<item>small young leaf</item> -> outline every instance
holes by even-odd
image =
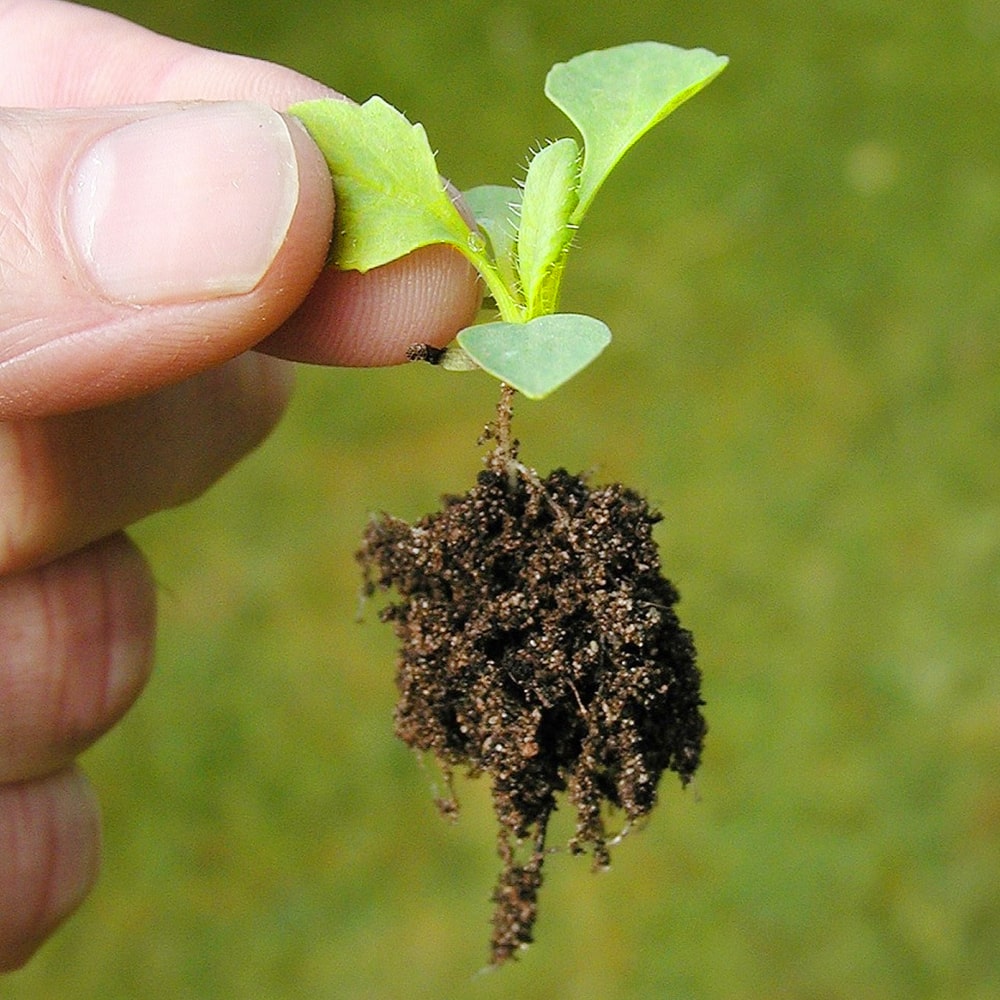
[[[298,103],[288,110],[302,121],[323,152],[334,180],[336,203],[336,228],[331,249],[331,262],[340,269],[365,271],[396,259],[421,246],[436,243],[454,244],[466,253],[469,229],[443,187],[423,127],[412,124],[398,111],[376,95],[360,106],[344,100],[331,99]]]
[[[469,327],[459,333],[457,339],[463,350],[481,367],[533,400],[545,397],[593,361],[610,342],[611,334],[606,325],[593,317],[574,314],[549,314],[521,323],[496,322]]]
[[[479,227],[486,235],[490,243],[491,255],[508,288],[513,290],[518,282],[513,261],[521,199],[520,188],[494,185],[484,185],[463,192],[463,196]]]
[[[584,160],[579,188],[579,203],[571,221],[576,223],[584,216],[596,192],[626,151],[646,132],[706,85],[725,68],[729,60],[702,49],[688,50],[657,42],[639,42],[583,54],[553,67],[546,78],[545,93],[576,125],[584,140]]]
[[[554,312],[564,255],[574,232],[568,223],[577,204],[580,150],[578,144],[572,138],[563,138],[540,149],[530,162],[523,190],[520,224],[517,239],[517,268],[529,317]]]

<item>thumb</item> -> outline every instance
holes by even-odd
[[[225,102],[156,105],[76,111],[0,111],[0,419],[56,413],[110,402],[158,389],[242,353],[284,322],[303,300],[324,265],[333,218],[333,199],[328,171],[318,150],[299,125],[260,103]]]

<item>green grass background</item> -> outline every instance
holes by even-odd
[[[525,459],[544,471],[557,464],[640,487],[667,515],[658,532],[667,571],[682,590],[681,616],[698,638],[711,733],[696,789],[667,780],[649,827],[617,848],[611,873],[594,877],[583,859],[552,857],[534,945],[516,965],[482,977],[496,860],[486,787],[463,782],[461,822],[447,826],[431,806],[430,777],[391,735],[394,643],[386,627],[355,622],[358,581],[352,555],[369,510],[416,516],[472,482],[481,458],[475,440],[496,399],[493,380],[417,368],[376,371],[304,370],[292,413],[270,442],[199,502],[136,528],[162,586],[158,673],[132,715],[84,759],[106,811],[106,865],[94,895],[25,970],[0,983],[0,995],[19,998],[628,998],[836,998],[984,1000],[1000,995],[1000,323],[1000,13],[992,1],[705,4],[570,2],[126,2],[102,4],[176,37],[288,63],[361,99],[376,91],[426,125],[443,171],[460,186],[510,181],[533,141],[568,133],[540,91],[547,66],[583,50],[646,37],[708,47],[733,59],[723,76],[635,149],[598,199],[566,278],[564,305],[605,318],[616,339],[598,363],[544,404],[521,403],[516,419]]]

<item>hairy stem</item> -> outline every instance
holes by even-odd
[[[516,461],[517,453],[517,442],[512,436],[513,402],[516,390],[506,383],[501,383],[501,393],[497,405],[496,437],[499,454],[509,468]]]
[[[501,319],[506,322],[525,322],[525,307],[516,295],[508,287],[495,264],[482,252],[456,242],[455,245],[477,270],[497,306]]]

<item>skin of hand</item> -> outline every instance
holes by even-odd
[[[285,68],[172,41],[103,12],[55,0],[0,0],[0,970],[18,969],[87,895],[99,867],[100,824],[95,795],[73,761],[114,724],[139,695],[151,667],[156,597],[149,568],[122,530],[150,513],[193,499],[264,438],[282,414],[292,388],[289,359],[323,364],[375,365],[399,362],[411,342],[443,345],[476,315],[480,294],[475,274],[457,252],[434,246],[364,275],[323,270],[335,209],[326,164],[300,124],[280,111],[295,101],[333,95],[332,91]]]

